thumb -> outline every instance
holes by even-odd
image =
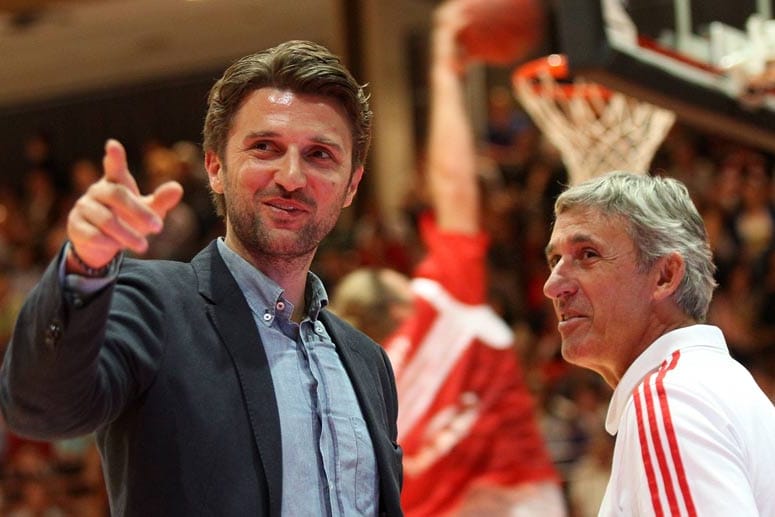
[[[163,219],[169,211],[179,203],[183,195],[183,188],[177,181],[168,181],[156,188],[153,193],[145,197],[147,205],[161,218]]]

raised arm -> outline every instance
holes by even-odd
[[[476,166],[477,161],[475,139],[466,105],[464,84],[465,58],[456,38],[464,23],[463,11],[459,3],[451,2],[443,5],[435,11],[432,39],[432,62],[430,68],[430,104],[427,173],[428,188],[437,223],[441,230],[473,234],[479,230],[479,197]]]
[[[39,282],[29,294],[20,313],[0,371],[0,403],[7,425],[17,433],[41,439],[51,439],[82,434],[92,431],[118,413],[124,402],[153,375],[160,354],[161,303],[152,296],[145,297],[135,280],[131,302],[127,302],[126,288],[119,317],[110,323],[109,313],[116,299],[116,284],[88,281],[71,283],[60,277],[60,262],[52,262],[43,274]],[[92,185],[76,203],[69,214],[67,233],[70,244],[65,266],[66,272],[90,276],[102,274],[99,270],[124,248],[142,253],[147,247],[146,235],[161,229],[163,217],[180,199],[183,187],[173,182],[161,186],[147,196],[142,196],[128,169],[124,148],[117,141],[111,140],[105,145],[104,176]],[[127,303],[146,320],[119,330],[117,321],[127,317]],[[112,324],[112,337],[106,337]]]

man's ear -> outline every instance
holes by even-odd
[[[208,176],[210,186],[213,192],[220,194],[223,194],[222,175],[221,173],[223,168],[219,157],[214,151],[210,150],[205,152],[204,161]]]
[[[661,300],[672,296],[678,288],[685,275],[685,262],[683,256],[677,252],[673,252],[660,258],[657,262],[656,267],[657,281],[654,295],[656,300]]]
[[[343,207],[347,207],[351,205],[358,188],[359,183],[362,179],[364,172],[364,167],[361,165],[354,170],[351,176],[346,195]]]

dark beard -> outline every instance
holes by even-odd
[[[315,252],[320,242],[329,232],[324,230],[317,224],[303,227],[296,235],[296,239],[291,242],[280,243],[273,239],[260,220],[249,221],[237,220],[232,225],[236,235],[246,250],[255,257],[274,258],[281,260],[292,260],[308,256]]]
[[[323,238],[328,235],[335,225],[339,214],[331,220],[316,220],[300,228],[294,235],[290,235],[290,230],[285,233],[281,239],[274,238],[264,224],[264,220],[245,210],[230,206],[227,201],[226,211],[228,219],[235,237],[246,253],[250,255],[254,264],[270,264],[281,269],[292,268],[295,263],[308,264]],[[314,207],[315,203],[310,200],[304,200],[307,205]]]

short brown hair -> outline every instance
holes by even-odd
[[[322,45],[308,41],[292,40],[263,51],[248,55],[234,62],[210,90],[203,132],[203,147],[205,151],[213,151],[223,160],[233,118],[247,95],[260,88],[269,87],[305,94],[320,95],[334,100],[342,106],[350,120],[353,144],[352,170],[365,163],[371,139],[372,117],[365,86],[358,83],[339,58]],[[222,195],[213,193],[213,200],[219,215],[224,215],[224,200]]]

